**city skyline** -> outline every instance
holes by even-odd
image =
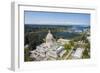
[[[36,25],[40,24],[38,25],[42,24],[46,24],[57,25],[55,24],[59,25],[63,24],[64,25],[72,25],[70,24],[77,25],[90,25],[90,14],[80,13],[71,13],[57,12],[47,12],[33,11],[24,11],[24,24],[38,24]]]

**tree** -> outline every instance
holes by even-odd
[[[71,44],[66,44],[68,43],[64,44],[64,47],[67,52],[70,50],[71,50],[72,47]]]
[[[30,56],[30,52],[29,48],[24,48],[24,59],[25,63],[27,61],[33,61],[32,57],[31,59]]]
[[[34,32],[30,33],[28,39],[29,37],[29,49],[32,50],[36,49],[36,46],[40,45],[43,41],[43,36],[42,38],[41,34],[37,33],[32,33]]]
[[[24,45],[29,44],[29,40],[28,36],[29,38],[29,33],[25,33],[24,38],[24,43],[25,41]]]
[[[74,41],[72,40],[68,42],[70,43],[69,44],[73,47],[74,45]]]
[[[83,58],[90,58],[90,56],[87,49],[85,49],[83,53],[82,59]]]

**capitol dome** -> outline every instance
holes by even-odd
[[[53,45],[54,41],[53,35],[52,35],[50,30],[49,30],[47,35],[46,38],[46,44],[49,48]]]
[[[51,35],[51,31],[49,29],[47,36],[46,35],[46,40],[50,40],[54,39],[52,33]]]

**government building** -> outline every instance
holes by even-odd
[[[67,42],[70,40],[58,39],[56,42],[56,40],[53,36],[50,30],[49,30],[45,38],[45,42],[40,44],[41,45],[36,46],[36,49],[32,51],[30,51],[31,53],[30,58],[32,58],[36,61],[41,61],[46,60],[44,61],[49,60],[59,60],[57,59],[64,57],[62,56],[66,53],[66,49],[65,51],[63,44],[65,43],[63,42]]]

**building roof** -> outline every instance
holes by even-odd
[[[82,56],[83,50],[85,49],[81,48],[77,48],[74,54],[72,54],[73,58],[81,58]]]

